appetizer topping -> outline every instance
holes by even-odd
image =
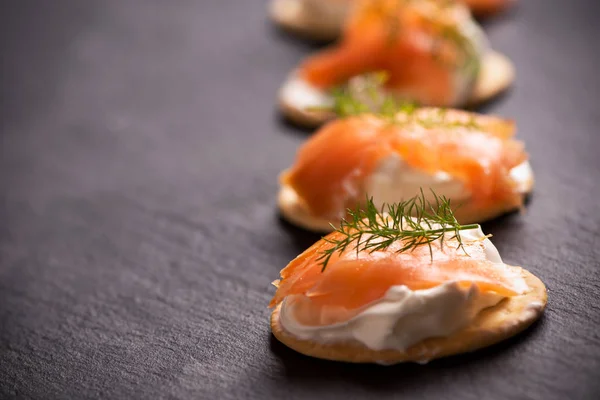
[[[449,105],[464,101],[478,73],[480,60],[486,46],[483,35],[471,19],[467,9],[454,1],[425,0],[421,1],[397,0],[360,1],[354,13],[348,19],[343,38],[339,44],[308,59],[300,68],[300,77],[318,88],[328,89],[348,82],[352,77],[379,70],[387,71],[390,77],[385,86],[400,95],[429,105]]]
[[[373,349],[392,348],[403,349],[427,337],[448,335],[468,323],[482,309],[495,304],[505,298],[523,293],[528,287],[516,267],[505,266],[495,248],[477,225],[462,226],[455,220],[448,199],[433,195],[438,201],[432,204],[421,195],[406,202],[377,209],[371,200],[366,208],[352,213],[353,221],[344,220],[339,229],[323,238],[295,259],[281,271],[281,280],[274,282],[278,289],[270,304],[271,308],[282,303],[281,322],[288,331],[302,339],[325,340],[356,339]]]
[[[451,177],[462,185],[467,198],[483,207],[497,204],[518,207],[522,204],[522,197],[510,171],[527,160],[522,142],[513,139],[514,126],[512,122],[489,116],[483,116],[461,111],[401,106],[400,111],[382,115],[362,114],[330,122],[300,148],[295,164],[282,176],[282,183],[294,189],[312,215],[329,220],[336,220],[345,216],[347,208],[355,208],[363,200],[372,176],[391,158],[396,157],[413,169],[432,176],[442,173]],[[349,103],[343,106],[345,113],[356,105]],[[406,191],[407,198],[416,194]],[[391,105],[390,110],[397,110],[396,105]]]
[[[324,271],[331,257],[337,253],[342,254],[349,246],[354,245],[357,252],[364,250],[370,253],[385,250],[397,242],[402,245],[394,251],[399,253],[415,250],[417,246],[427,245],[433,262],[433,253],[432,242],[439,240],[439,247],[443,250],[445,235],[453,232],[451,239],[456,240],[458,249],[465,251],[461,237],[461,231],[479,228],[478,224],[461,225],[455,218],[450,206],[450,200],[443,196],[438,196],[432,191],[436,203],[431,203],[425,199],[424,193],[421,188],[421,194],[406,201],[395,204],[385,205],[379,210],[375,205],[372,199],[367,199],[366,206],[353,211],[349,210],[350,218],[342,220],[339,228],[331,226],[341,237],[332,239],[322,238],[334,246],[324,250],[321,256]]]
[[[298,339],[321,343],[344,343],[350,341],[357,341],[368,348],[374,350],[393,349],[403,351],[427,338],[438,338],[450,336],[467,325],[484,309],[498,304],[504,297],[493,292],[483,292],[476,286],[464,287],[455,282],[451,281],[429,289],[412,290],[404,285],[391,286],[382,298],[357,312],[348,314],[345,319],[339,319],[340,309],[330,308],[321,308],[317,313],[306,297],[295,295],[286,298],[281,308],[279,321],[286,331]],[[427,362],[432,356],[423,355],[419,362]]]
[[[504,271],[492,262],[487,261],[485,247],[482,240],[464,241],[460,231],[478,229],[478,225],[460,225],[455,219],[448,200],[436,195],[436,202],[432,203],[422,194],[405,202],[388,206],[379,210],[369,198],[366,206],[351,213],[351,218],[342,220],[341,226],[332,233],[324,237],[299,256],[281,271],[281,281],[277,282],[278,291],[271,302],[272,307],[291,294],[304,294],[321,304],[342,305],[352,308],[357,308],[381,297],[389,287],[395,284],[403,284],[412,289],[430,288],[448,280],[475,283],[483,288],[507,295],[514,295],[522,289],[520,280],[513,281],[513,274],[503,275]]]

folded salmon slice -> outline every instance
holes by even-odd
[[[319,258],[324,250],[332,246],[330,241],[341,238],[340,232],[334,232],[319,241],[295,259],[281,271],[281,279],[277,284],[278,288],[270,304],[272,308],[289,296],[296,295],[291,300],[297,303],[297,318],[310,325],[319,324],[314,318],[321,320],[324,310],[332,314],[330,322],[334,323],[354,315],[363,307],[383,297],[391,286],[403,285],[412,290],[428,289],[452,280],[466,287],[477,285],[482,292],[490,291],[508,297],[521,293],[526,288],[526,284],[515,269],[504,264],[491,262],[486,258],[483,240],[463,241],[464,251],[457,248],[455,239],[446,241],[443,247],[439,241],[432,243],[431,254],[428,246],[419,246],[408,252],[397,253],[402,244],[398,242],[382,252],[356,251],[352,245],[341,254],[336,253],[329,261],[324,272]]]
[[[510,170],[527,159],[523,144],[513,138],[514,126],[511,122],[488,116],[482,116],[457,110],[419,109],[402,121],[402,115],[396,123],[371,115],[359,116],[333,121],[326,125],[299,149],[295,163],[281,178],[283,184],[293,188],[313,216],[333,220],[344,217],[347,208],[355,208],[365,197],[365,178],[371,175],[381,160],[393,154],[398,155],[410,166],[433,174],[442,171],[461,181],[470,192],[473,201],[483,206],[498,204],[521,205],[522,198],[509,174]],[[467,125],[468,120],[473,122],[472,126]]]
[[[455,77],[457,69],[463,67],[473,56],[473,49],[465,45],[468,39],[462,37],[457,27],[461,22],[457,20],[457,4],[450,6],[443,5],[438,1],[403,2],[396,0],[361,1],[348,19],[341,43],[306,60],[300,68],[300,76],[318,88],[326,89],[345,83],[352,77],[370,72],[383,70],[389,73],[389,79],[386,83],[387,87],[409,95],[424,104],[439,105],[451,105],[455,96]]]

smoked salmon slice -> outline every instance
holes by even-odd
[[[319,88],[328,89],[345,83],[353,77],[375,71],[386,71],[389,75],[386,87],[421,103],[429,105],[454,105],[458,90],[458,73],[472,81],[477,77],[479,50],[459,27],[468,14],[458,3],[427,0],[420,1],[374,0],[359,2],[355,10],[348,18],[342,38],[339,44],[306,60],[300,67],[300,77]]]
[[[383,117],[366,114],[333,121],[324,126],[299,149],[295,164],[281,176],[282,184],[292,188],[313,216],[334,221],[344,217],[348,208],[355,208],[365,197],[365,181],[385,158],[394,155],[399,157],[411,167],[432,174],[442,171],[463,183],[470,192],[472,201],[483,207],[498,204],[521,206],[523,198],[510,175],[511,169],[523,163],[527,158],[523,143],[513,138],[515,131],[513,123],[496,117],[478,115],[462,111],[422,108],[407,114],[399,114],[393,122]]]
[[[367,305],[381,298],[391,286],[403,285],[412,290],[428,289],[452,280],[466,287],[475,285],[483,292],[491,291],[508,298],[520,293],[528,287],[515,269],[504,264],[491,262],[486,257],[483,240],[475,240],[463,241],[464,250],[458,249],[451,239],[446,240],[443,247],[439,241],[432,243],[431,254],[428,246],[419,246],[402,253],[396,252],[402,245],[401,240],[383,251],[370,252],[365,250],[355,251],[356,246],[350,246],[341,253],[335,253],[329,261],[326,269],[322,272],[321,256],[323,251],[334,245],[330,242],[340,239],[341,232],[333,232],[316,243],[292,261],[281,272],[281,280],[276,283],[277,291],[270,303],[270,307],[276,306],[288,296],[295,304],[297,311],[296,318],[302,323],[313,325],[322,322],[323,311],[328,313],[328,323],[339,322],[354,315]]]

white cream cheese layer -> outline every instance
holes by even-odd
[[[424,194],[429,201],[433,201],[431,190],[438,195],[443,195],[459,203],[469,198],[471,194],[464,184],[442,171],[431,174],[408,165],[399,155],[394,154],[381,161],[376,169],[365,181],[365,190],[373,199],[376,206],[380,207],[384,204],[392,204],[412,197],[420,193],[420,188],[429,188],[430,190],[424,190]]]
[[[340,33],[347,15],[354,1],[350,0],[272,0],[269,7],[271,15],[277,20],[283,21],[293,25],[298,25],[307,30],[315,30],[317,35],[324,32],[328,32],[327,37],[333,38],[337,37]]]
[[[392,204],[412,197],[420,193],[421,188],[433,190],[437,195],[449,198],[456,204],[469,199],[471,195],[470,191],[464,184],[445,172],[441,171],[431,174],[408,165],[399,155],[395,154],[382,160],[372,174],[365,180],[365,192],[371,196],[376,206],[380,207],[384,204]],[[530,163],[526,161],[510,170],[510,175],[514,180],[520,192],[525,193],[529,190],[531,180],[533,179]],[[424,190],[424,194],[427,200],[435,201],[430,190]]]
[[[281,102],[291,107],[301,110],[306,110],[312,107],[324,107],[328,108],[334,106],[334,99],[329,93],[314,86],[305,80],[294,74],[293,74],[282,87],[279,94]]]
[[[321,326],[308,326],[300,324],[295,318],[294,301],[287,302],[287,297],[282,304],[280,315],[280,322],[285,330],[300,339],[326,343],[354,340],[373,350],[394,349],[402,351],[427,338],[448,336],[465,326],[482,310],[499,302],[504,298],[496,293],[489,292],[483,293],[474,285],[468,288],[460,287],[454,280],[430,289],[414,291],[403,285],[390,287],[382,298],[368,305],[357,315],[345,322]],[[483,240],[487,259],[496,263],[502,263],[501,257],[495,247],[479,228],[462,232],[462,241],[475,240]],[[526,283],[522,280],[520,288],[523,292],[527,289]]]
[[[521,193],[525,193],[530,192],[533,181],[533,172],[529,161],[526,161],[510,170],[509,174],[510,176],[516,184],[516,189]]]

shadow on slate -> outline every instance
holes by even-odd
[[[274,122],[278,128],[286,133],[295,134],[307,139],[313,134],[319,130],[319,127],[314,128],[300,125],[294,123],[289,119],[278,109],[274,112]]]
[[[298,254],[300,254],[311,246],[322,237],[326,233],[321,234],[309,231],[296,226],[287,221],[279,212],[278,215],[278,221],[280,225],[283,229],[289,236],[293,238],[293,242]]]
[[[483,225],[506,260],[531,268],[550,287],[548,308],[542,321],[514,339],[474,353],[431,362],[426,365],[408,364],[389,367],[328,362],[303,356],[275,341],[269,332],[267,303],[275,290],[268,285],[287,262],[320,238],[281,221],[276,215],[277,173],[291,164],[298,148],[310,135],[275,119],[276,93],[289,71],[318,47],[277,31],[267,20],[264,1],[222,1],[22,0],[1,5],[1,10],[0,157],[0,398],[145,399],[149,398],[272,399],[346,399],[397,398],[451,400],[526,398],[534,400],[595,399],[599,397],[600,327],[599,218],[598,106],[600,52],[595,51],[599,32],[600,1],[592,0],[553,1],[519,0],[514,11],[485,23],[493,46],[511,57],[517,68],[515,91],[481,109],[516,120],[536,173],[535,197],[526,205],[526,214],[512,213]]]
[[[301,48],[312,53],[321,50],[326,47],[335,43],[335,40],[329,41],[317,40],[298,36],[292,32],[290,32],[283,28],[278,26],[274,23],[269,20],[268,22],[271,26],[271,31],[276,40],[279,40],[283,42],[287,45]]]
[[[523,333],[492,346],[474,352],[438,359],[425,364],[411,363],[401,363],[389,366],[385,366],[369,364],[353,364],[312,358],[299,353],[287,347],[271,334],[270,339],[270,349],[281,361],[284,366],[285,379],[294,382],[300,381],[309,385],[329,385],[336,381],[351,381],[361,386],[365,386],[376,391],[388,392],[400,395],[405,390],[413,391],[420,385],[432,384],[437,374],[443,375],[451,370],[454,372],[462,370],[466,371],[488,365],[494,359],[508,358],[529,340],[535,340],[540,330],[546,323],[546,315],[539,319]]]

